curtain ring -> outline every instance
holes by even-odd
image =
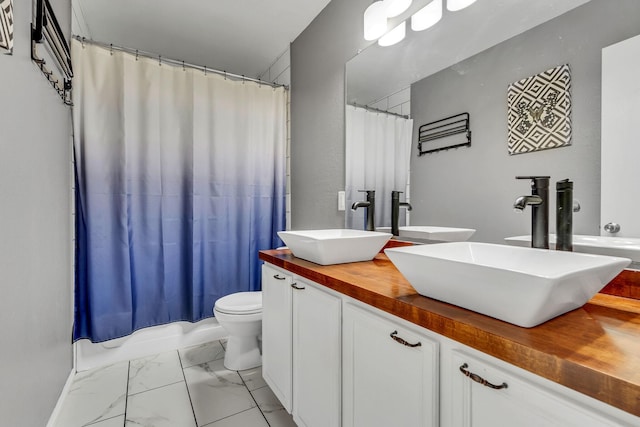
[[[226,70],[222,72],[224,72],[224,80],[228,79],[227,78],[227,74]]]
[[[204,69],[204,74],[206,77],[207,73],[207,68],[205,64]]]
[[[182,61],[182,65],[183,71],[186,71],[185,67],[185,63],[186,62]]]
[[[162,64],[161,59],[161,55],[159,55],[159,65],[161,68]]]
[[[139,57],[139,53],[138,49],[136,49],[135,59],[137,62]]]
[[[85,46],[85,37],[82,37],[81,42],[82,47],[84,50]]]
[[[113,56],[113,44],[110,44],[110,55]]]
[[[245,84],[245,77],[246,76],[242,75],[242,84]]]

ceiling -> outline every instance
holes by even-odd
[[[289,48],[289,44],[302,32],[331,0],[134,0],[72,0],[72,30],[74,34],[93,40],[157,54],[168,58],[251,77],[258,77],[284,52]]]

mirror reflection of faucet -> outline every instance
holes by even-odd
[[[391,220],[391,231],[394,236],[399,236],[399,213],[400,207],[405,207],[408,211],[412,211],[412,206],[407,202],[400,202],[400,194],[404,192],[400,191],[392,191]]]
[[[366,227],[365,227],[367,231],[375,231],[375,190],[357,190],[360,192],[366,192],[366,201],[358,201],[353,203],[351,208],[355,212],[358,208],[363,207],[367,208]]]
[[[556,182],[556,242],[555,249],[563,251],[573,251],[573,235],[572,231],[573,213],[576,208],[573,198],[573,182],[567,179]],[[577,208],[579,211],[579,203]]]
[[[516,179],[527,179],[531,180],[531,196],[521,196],[516,199],[513,206],[516,211],[522,211],[529,204],[532,208],[532,234],[531,247],[536,248],[549,249],[549,235],[548,226],[549,222],[548,191],[550,176],[516,176]]]

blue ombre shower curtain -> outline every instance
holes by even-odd
[[[170,65],[74,40],[72,46],[74,72],[74,145],[76,164],[77,204],[77,262],[74,339],[86,338],[98,342],[123,336],[141,328],[178,321],[196,321],[212,316],[213,305],[218,298],[234,292],[260,289],[260,268],[257,251],[281,245],[276,232],[285,228],[286,89],[226,79],[222,76]]]

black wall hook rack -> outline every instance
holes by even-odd
[[[49,0],[36,0],[35,5],[35,22],[32,23],[31,36],[31,58],[35,62],[66,105],[72,105],[71,94],[73,73],[69,46],[66,40],[50,4]],[[38,54],[37,48],[39,44],[45,44],[51,55],[58,69],[62,75],[62,79],[55,77],[53,71],[48,69],[46,60]]]
[[[471,145],[470,114],[466,112],[425,124],[419,127],[418,144],[419,156],[440,151],[467,146]],[[466,134],[466,142],[461,143],[457,142],[439,144],[432,142],[439,139],[450,137],[459,134]],[[426,149],[425,145],[430,147]]]

